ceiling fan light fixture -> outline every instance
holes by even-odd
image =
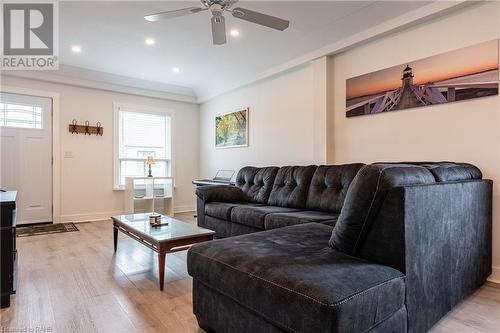
[[[243,12],[239,10],[236,9],[232,11],[232,15],[237,18],[240,18],[244,16],[245,15],[244,12]]]
[[[202,7],[190,7],[152,14],[143,17],[149,21],[155,21],[174,18],[204,11],[210,11],[212,15],[211,22],[213,45],[220,45],[226,44],[226,33],[224,12],[231,13],[233,17],[266,27],[281,31],[286,30],[289,26],[290,22],[288,20],[239,7],[233,9],[233,5],[239,0],[200,0]],[[239,31],[233,30],[230,33],[232,37],[239,37]]]

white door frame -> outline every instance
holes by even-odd
[[[4,85],[0,85],[0,91],[5,93],[20,94],[43,97],[52,99],[52,156],[53,160],[52,171],[52,197],[53,210],[52,215],[54,223],[60,223],[61,210],[60,207],[61,196],[60,183],[61,168],[60,151],[61,150],[60,143],[60,129],[59,125],[60,121],[60,94],[55,92],[44,91],[19,87]]]

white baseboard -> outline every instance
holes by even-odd
[[[182,213],[195,211],[197,209],[194,206],[190,205],[184,205],[182,206],[178,206],[174,207],[174,213]]]
[[[500,284],[500,267],[497,267],[493,266],[492,269],[492,274],[488,279],[488,281]]]
[[[75,214],[61,215],[59,222],[62,223],[66,223],[71,222],[75,223],[82,222],[97,221],[109,219],[109,217],[123,214],[123,211],[118,210],[116,211],[112,211],[92,213]],[[174,213],[182,213],[195,211],[195,207],[191,205],[185,205],[183,206],[178,206],[174,207]]]
[[[83,222],[96,221],[109,219],[112,216],[119,215],[123,214],[123,211],[119,210],[121,211],[111,211],[105,212],[89,213],[79,214],[61,215],[60,218],[60,223],[75,222],[73,223]]]

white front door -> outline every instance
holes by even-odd
[[[8,93],[0,93],[0,190],[18,190],[17,205],[17,224],[48,222],[52,222],[52,99],[48,98]]]

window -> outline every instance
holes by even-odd
[[[43,129],[42,118],[42,107],[37,105],[21,104],[6,103],[0,102],[0,126],[5,127],[30,128],[28,129]]]
[[[153,156],[156,165],[152,165],[152,175],[158,177],[171,176],[171,118],[169,114],[156,111],[150,111],[136,107],[127,107],[119,106],[115,111],[115,121],[117,125],[117,145],[115,174],[115,187],[123,187],[125,184],[125,177],[130,177],[134,176],[141,177],[147,176],[149,167],[146,162],[148,156]]]

